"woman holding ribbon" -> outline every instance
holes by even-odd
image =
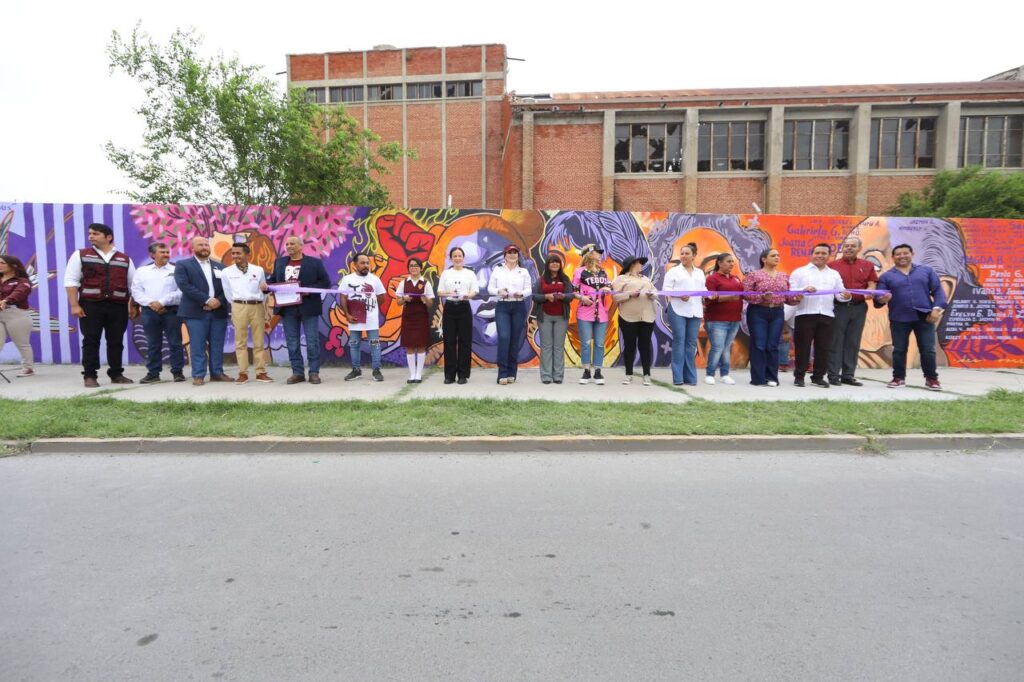
[[[395,291],[395,301],[402,309],[400,341],[406,351],[410,377],[406,383],[421,383],[427,348],[431,342],[430,311],[434,298],[434,293],[430,283],[422,277],[422,260],[412,256],[408,262],[408,275],[398,285]]]
[[[449,252],[448,259],[451,266],[443,271],[438,282],[438,295],[444,299],[442,307],[442,329],[445,384],[457,383],[462,384],[467,383],[470,373],[472,353],[472,311],[469,301],[478,294],[478,285],[475,273],[464,266],[465,254],[461,247],[453,247]]]
[[[751,384],[758,386],[778,387],[778,347],[784,321],[784,303],[796,303],[797,297],[784,295],[789,289],[789,279],[787,274],[778,268],[780,257],[777,249],[769,248],[762,251],[759,257],[761,268],[748,274],[743,282],[743,290],[756,293],[745,295],[748,304],[746,316],[750,340],[750,364]]]
[[[540,370],[542,384],[563,384],[565,361],[565,342],[570,314],[570,303],[574,296],[572,283],[564,273],[562,259],[557,253],[550,253],[546,259],[543,273],[535,285],[533,294],[534,314],[540,327],[541,347]]]
[[[647,386],[651,384],[650,375],[652,360],[652,350],[651,341],[656,317],[655,302],[657,293],[653,282],[641,272],[649,260],[645,257],[630,256],[623,261],[621,274],[613,281],[614,300],[618,303],[619,325],[622,332],[625,371],[626,375],[622,383],[631,385],[633,378],[634,361],[638,348],[643,372],[643,385]]]
[[[671,268],[666,274],[663,285],[669,299],[668,316],[673,335],[671,368],[674,385],[697,386],[696,350],[698,336],[703,315],[703,302],[700,297],[688,295],[673,295],[673,292],[706,292],[704,271],[693,264],[697,249],[696,244],[690,243],[680,247],[679,264]]]
[[[736,262],[735,257],[729,253],[720,253],[716,258],[713,272],[706,279],[707,290],[714,293],[704,299],[705,305],[704,324],[710,343],[706,371],[705,384],[715,385],[715,371],[719,372],[721,383],[731,385],[736,382],[729,376],[732,344],[740,327],[743,305],[740,295],[728,292],[743,292],[743,283],[733,272]]]
[[[587,385],[593,378],[594,384],[601,385],[605,383],[602,373],[602,367],[604,359],[605,340],[609,319],[609,303],[611,288],[611,280],[600,266],[604,251],[593,244],[588,244],[581,249],[582,268],[575,271],[572,283],[578,294],[579,303],[576,310],[577,324],[580,341],[580,357],[584,371],[578,383]]]
[[[494,313],[498,336],[498,384],[505,385],[516,383],[519,350],[525,339],[525,327],[527,312],[524,301],[531,293],[533,288],[530,273],[519,264],[519,250],[514,244],[510,244],[503,250],[504,262],[492,271],[487,292],[499,299]]]

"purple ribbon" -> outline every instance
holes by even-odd
[[[777,291],[687,291],[668,290],[654,291],[656,295],[667,297],[709,297],[717,295],[722,296],[761,296],[765,295],[788,296],[814,296],[848,294],[856,294],[869,296],[887,293],[881,290],[853,289],[840,289],[836,290],[818,290],[814,292],[809,292],[801,290]],[[341,290],[304,287],[299,287],[288,284],[271,284],[268,288],[272,291],[283,291],[289,293],[312,293],[341,294]],[[592,297],[598,295],[632,294],[637,292],[624,292],[602,291],[597,294],[588,294]],[[489,293],[471,298],[492,298]],[[409,293],[405,296],[413,297],[426,295],[417,293]],[[470,297],[459,296],[456,300],[469,300]],[[524,300],[529,296],[525,295]]]

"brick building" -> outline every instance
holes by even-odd
[[[459,208],[568,209],[749,213],[755,203],[768,214],[883,214],[902,192],[922,189],[936,172],[975,164],[1011,171],[1024,171],[1024,68],[1013,69],[978,82],[518,95],[506,92],[507,58],[504,44],[400,49],[384,45],[369,51],[288,56],[288,86],[306,88],[311,100],[328,105],[341,104],[366,127],[417,152],[418,159],[404,159],[384,181],[397,205],[421,207],[452,205]]]

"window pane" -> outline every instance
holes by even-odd
[[[1019,124],[1022,117],[1011,117],[1010,127],[1007,132],[1006,163],[1006,167],[1020,167],[1022,164],[1022,145],[1024,134]],[[1016,128],[1015,125],[1013,119],[1017,119]]]
[[[901,119],[902,124],[901,127],[899,155],[899,168],[915,168],[917,130],[919,121],[911,118],[912,119]]]
[[[648,126],[649,133],[648,146],[648,171],[663,172],[665,169],[665,124],[652,124]]]
[[[629,126],[620,124],[615,126],[615,172],[627,172],[629,161]]]
[[[728,170],[728,140],[729,123],[718,123],[712,125],[712,170],[717,171],[723,171]]]
[[[478,97],[482,95],[482,81],[471,81],[471,96]]]
[[[764,156],[764,137],[765,123],[759,121],[748,123],[748,144],[747,146],[748,170],[763,170],[764,166],[763,162]]]
[[[959,167],[964,167],[965,163],[966,138],[967,124],[967,117],[961,117],[960,122],[960,126],[958,146],[958,153],[957,158]]]
[[[967,146],[966,161],[967,165],[978,165],[982,163],[982,155],[984,136],[983,137],[984,117],[970,117],[968,120]]]
[[[878,153],[879,141],[880,121],[876,119],[871,121],[870,140],[869,163],[869,168],[879,168],[879,160]]]
[[[1002,129],[1004,121],[1002,117],[989,117],[987,123],[985,154],[985,167],[1002,167],[1002,152],[1003,134]]]
[[[794,170],[794,133],[796,122],[787,120],[784,124],[784,134],[782,156],[782,170]]]
[[[879,168],[897,168],[897,157],[896,155],[899,130],[899,119],[883,119],[880,143],[881,151],[879,161]]]
[[[836,169],[848,169],[849,145],[849,121],[836,121],[833,134],[832,147],[832,155],[831,168]]]
[[[813,139],[813,146],[812,153],[813,157],[812,166],[815,170],[829,170],[829,161],[831,134],[831,125],[829,121],[817,121],[815,128],[815,133]]]
[[[646,154],[647,140],[647,125],[635,124],[631,126],[631,172],[643,172],[647,170]]]
[[[666,162],[667,166],[666,170],[670,172],[681,172],[682,128],[681,124],[667,124],[666,129]]]
[[[802,121],[797,124],[797,131],[795,143],[796,147],[795,156],[795,166],[796,170],[807,170],[811,168],[811,152],[813,123],[809,121]]]
[[[734,122],[729,125],[731,130],[730,137],[730,169],[735,170],[746,170],[747,166],[746,155],[746,138],[747,126],[746,122]]]
[[[711,125],[706,123],[700,123],[698,127],[698,171],[710,171],[711,147]]]

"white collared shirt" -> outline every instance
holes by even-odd
[[[213,277],[214,279],[212,264],[208,259],[204,261],[199,259],[196,256],[196,260],[199,264],[205,276],[208,283],[208,298],[211,299],[215,297],[215,291]]]
[[[83,274],[80,250],[76,250],[70,257],[65,270],[64,279],[64,287],[80,287]],[[107,253],[99,249],[94,249],[105,262],[109,263],[112,258],[117,252],[117,248],[111,248]],[[128,257],[129,265],[127,274],[129,287],[130,288],[133,281],[136,270],[132,258]]]
[[[694,266],[691,273],[682,265],[677,265],[667,271],[662,288],[667,291],[706,291],[705,276],[703,270]],[[679,316],[693,318],[703,318],[703,299],[698,297],[691,297],[687,302],[678,297],[669,297],[669,301],[673,311]]]
[[[820,269],[812,263],[808,264],[797,269],[790,275],[790,288],[795,291],[804,289],[808,286],[812,286],[817,290],[841,290],[845,288],[840,273],[826,266]],[[839,296],[809,295],[803,297],[800,303],[794,306],[794,316],[813,314],[819,314],[834,317],[834,300],[838,300]]]
[[[182,294],[178,288],[174,277],[175,265],[169,262],[160,268],[153,264],[142,266],[136,271],[131,287],[132,298],[141,306],[148,306],[155,301],[166,307],[179,305]]]
[[[249,263],[244,274],[236,265],[232,265],[222,270],[222,285],[224,289],[225,296],[229,303],[236,300],[243,301],[265,301],[265,295],[260,286],[266,282],[265,270],[260,266]]]
[[[532,281],[528,270],[519,265],[511,270],[503,264],[492,270],[487,292],[493,296],[497,296],[499,300],[508,301],[520,300],[532,295]],[[503,296],[498,293],[503,290],[507,291]]]

